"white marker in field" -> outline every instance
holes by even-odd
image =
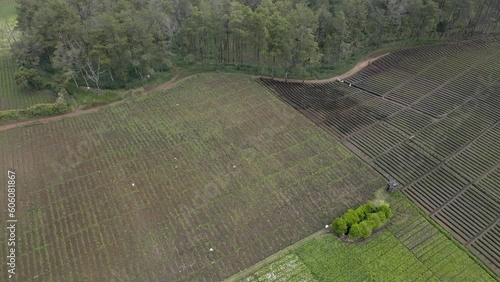
[[[132,183],[132,186],[135,186],[135,183]]]
[[[212,248],[210,248],[209,251],[212,252],[215,250]]]

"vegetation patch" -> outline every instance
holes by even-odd
[[[117,101],[121,100],[122,96],[118,93],[113,91],[105,91],[97,92],[85,90],[76,87],[72,85],[68,85],[67,91],[68,95],[66,97],[76,104],[78,106],[83,109],[85,109]]]
[[[28,108],[27,109],[19,110],[20,115],[26,117],[30,118],[41,117],[58,115],[66,113],[68,110],[68,106],[64,104],[60,103],[53,103],[51,104],[38,104]]]
[[[386,224],[388,220],[392,217],[392,211],[388,204],[383,203],[381,204],[376,204],[373,202],[369,202],[355,209],[350,209],[342,216],[334,220],[332,224],[332,228],[338,235],[348,235],[350,239],[367,238],[372,234],[372,231],[381,227]]]
[[[59,115],[66,113],[72,109],[66,104],[62,103],[50,103],[48,104],[37,104],[25,109],[9,110],[0,111],[0,124],[23,120],[32,118],[36,118],[52,116]]]
[[[0,111],[0,123],[5,123],[7,122],[16,121],[20,119],[20,111],[18,110],[3,110],[5,111]]]

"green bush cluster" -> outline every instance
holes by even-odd
[[[18,120],[20,118],[19,114],[19,110],[2,110],[4,111],[0,111],[0,123],[2,123],[14,121]]]
[[[32,118],[50,116],[58,115],[62,114],[67,113],[70,109],[67,104],[61,103],[53,103],[51,104],[38,104],[33,106],[26,109],[12,110],[8,110],[0,111],[0,124],[10,122],[16,121],[28,118]]]
[[[94,94],[82,97],[79,98],[79,101],[82,108],[85,109],[102,105],[121,100],[121,96],[118,93],[114,92],[105,92],[98,95]]]
[[[371,201],[354,210],[350,209],[341,217],[335,219],[332,224],[332,228],[338,235],[348,235],[350,239],[365,238],[370,236],[373,230],[381,227],[386,224],[388,220],[392,217],[392,209],[386,204],[377,205]]]
[[[44,82],[43,78],[39,75],[38,71],[34,69],[32,69],[22,68],[15,72],[15,80],[17,85],[23,89],[39,89],[43,87]]]
[[[26,109],[20,110],[20,114],[25,117],[30,117],[28,118],[37,117],[52,116],[66,113],[68,111],[68,107],[66,104],[60,103],[53,103],[49,104],[38,104],[33,106]]]

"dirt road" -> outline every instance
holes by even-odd
[[[289,79],[286,81],[290,82],[305,83],[315,84],[333,82],[337,80],[338,79],[344,79],[349,77],[355,74],[363,69],[369,65],[370,63],[375,61],[390,54],[391,53],[387,53],[373,58],[370,58],[355,65],[352,69],[345,73],[331,78],[319,80],[305,80]],[[263,76],[265,77],[257,76],[253,76],[256,78],[265,78],[272,79],[272,77]],[[285,81],[285,79],[283,78],[274,78],[274,80],[279,81]]]
[[[0,125],[0,131],[2,131],[14,128],[46,123],[48,122],[60,120],[67,118],[81,115],[96,112],[103,108],[116,104],[123,102],[125,100],[122,100],[88,109],[82,110],[79,109],[62,115],[47,117],[31,120],[24,121],[2,125]],[[163,90],[169,89],[175,85],[179,76],[177,75],[169,81],[158,86],[152,88],[148,90],[144,91],[143,95],[150,93],[154,91]]]
[[[2,125],[0,125],[0,131],[2,131],[14,128],[46,123],[49,122],[86,114],[96,112],[103,108],[116,104],[123,102],[124,100],[107,104],[89,109],[83,110],[77,110],[61,115],[51,117],[47,117],[31,120],[24,121]],[[345,73],[328,79],[318,80],[305,80],[304,83],[326,83],[335,81],[338,79],[344,79],[353,75],[365,68],[370,63],[379,59],[389,54],[389,53],[376,57],[368,59],[357,64],[352,69]],[[175,85],[179,77],[179,73],[169,81],[147,90],[142,94],[144,95],[156,91],[161,90],[165,90],[169,89]],[[304,82],[301,80],[295,80],[289,79],[288,82]],[[275,78],[275,80],[282,81],[286,80],[282,78]],[[255,78],[259,78],[261,76],[254,76]],[[264,77],[270,79],[272,77]]]

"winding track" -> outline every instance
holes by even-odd
[[[14,128],[29,126],[37,124],[41,124],[53,121],[56,121],[71,117],[78,116],[91,113],[96,112],[103,108],[109,107],[109,106],[121,103],[127,100],[127,99],[106,104],[85,110],[77,110],[64,114],[56,116],[40,118],[38,119],[24,121],[2,125],[0,125],[0,131],[5,131]],[[153,88],[145,91],[142,95],[143,95],[159,90],[165,90],[170,88],[174,86],[177,82],[179,76],[178,74],[169,81]]]
[[[317,80],[308,80],[292,79],[276,78],[264,76],[252,76],[255,78],[259,78],[272,79],[277,81],[286,82],[304,83],[315,84],[320,84],[325,83],[334,82],[338,79],[345,79],[353,75],[367,67],[369,64],[390,54],[391,53],[385,53],[385,54],[375,57],[367,59],[358,63],[351,69],[347,72],[343,74],[332,77],[327,79]]]
[[[23,127],[37,124],[41,124],[49,122],[82,115],[99,111],[100,109],[121,103],[127,99],[119,101],[84,110],[77,110],[61,115],[30,120],[0,125],[0,132],[14,128]],[[353,75],[362,70],[371,63],[389,54],[387,53],[382,55],[364,60],[355,65],[352,69],[345,73],[328,79],[320,80],[304,80],[308,83],[325,83],[335,81],[338,79],[344,79]],[[160,85],[145,91],[143,95],[156,91],[169,89],[175,85],[179,78],[179,74],[177,74],[169,81]],[[302,80],[293,80],[289,79],[288,82],[302,82]],[[275,80],[282,81],[286,80],[282,78],[274,78]],[[254,78],[261,78],[261,76],[254,76]]]

